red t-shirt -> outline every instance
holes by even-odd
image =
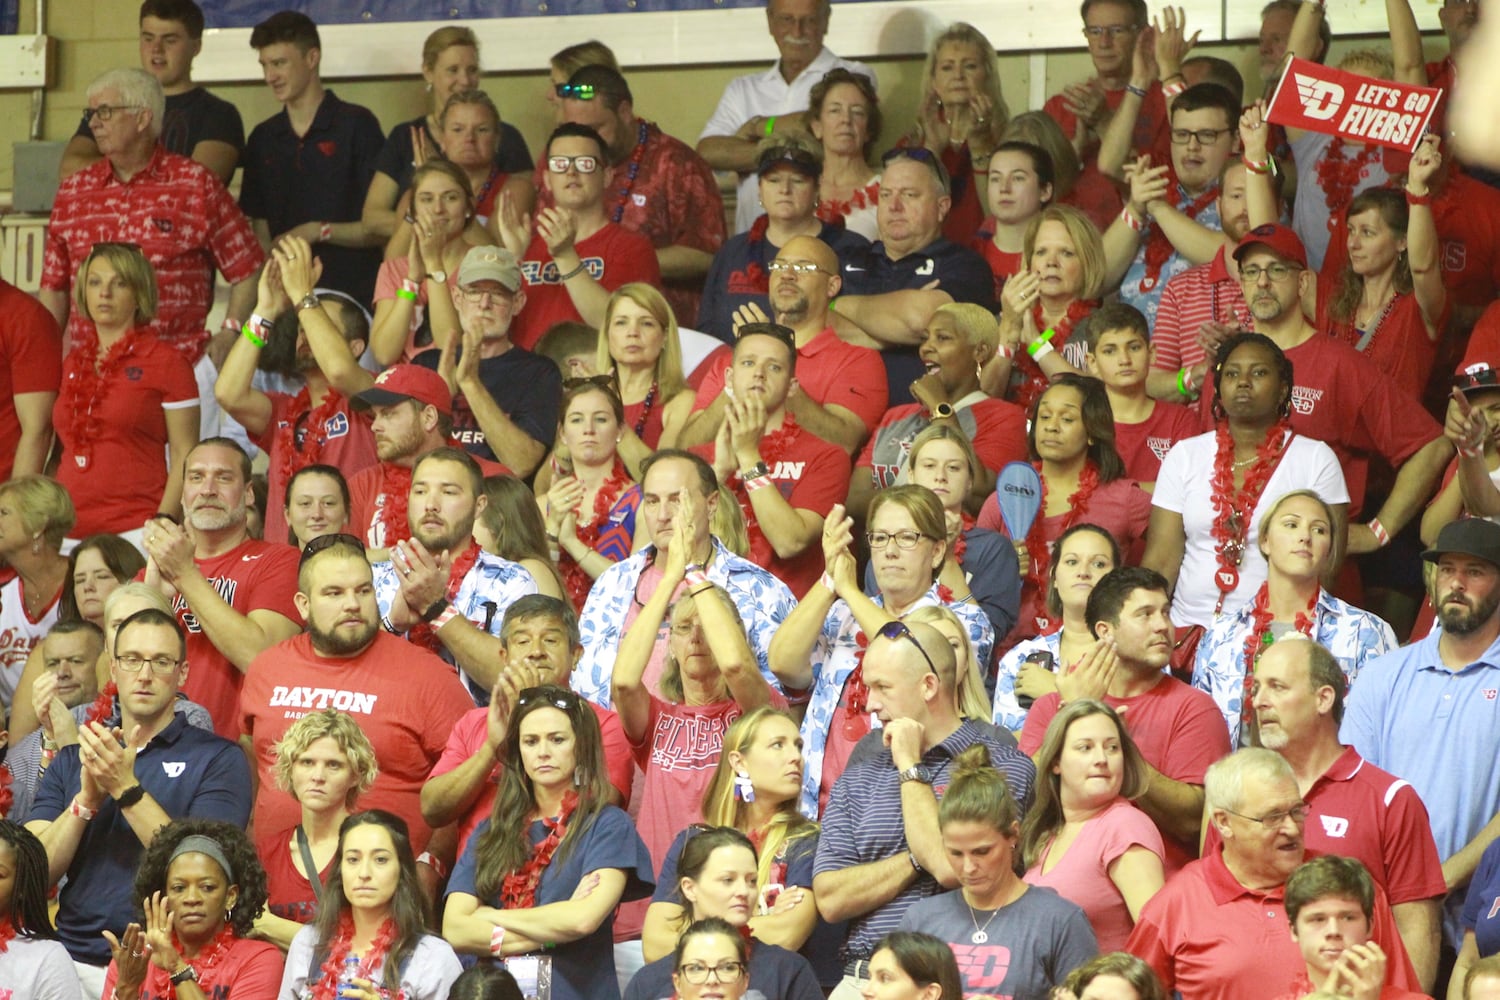
[[[159,508],[168,479],[166,410],[198,408],[199,392],[190,362],[171,346],[148,335],[137,337],[93,408],[95,434],[84,458],[74,427],[75,414],[89,405],[64,386],[53,408],[52,421],[63,448],[55,476],[73,499],[76,518],[70,537],[82,538],[95,533],[119,533],[139,529]]]
[[[1493,368],[1500,368],[1500,300],[1486,308],[1477,321],[1470,336],[1464,356],[1459,366],[1459,370],[1471,365],[1482,362],[1489,364]]]
[[[1000,250],[989,237],[982,233],[966,244],[982,256],[994,276],[994,297],[996,302],[1000,302],[1006,280],[1021,272],[1023,264],[1023,254],[1019,252],[1009,252]]]
[[[1143,694],[1124,699],[1106,696],[1103,700],[1113,708],[1126,707],[1123,718],[1144,759],[1164,775],[1179,782],[1202,786],[1207,767],[1230,752],[1228,733],[1223,716],[1211,697],[1168,675],[1163,675],[1161,681]],[[1019,741],[1021,751],[1035,755],[1059,706],[1059,696],[1054,692],[1036,700],[1028,713]],[[1197,844],[1185,845],[1163,830],[1167,873],[1176,872],[1195,856]]]
[[[842,340],[828,327],[798,349],[795,376],[799,389],[821,405],[838,405],[855,414],[871,432],[881,422],[888,400],[885,369],[879,353],[871,349],[849,344]],[[733,348],[727,346],[716,349],[697,369],[704,373],[697,390],[693,408],[695,412],[708,408],[723,390],[725,370],[732,365]]]
[[[613,711],[589,702],[600,725],[605,762],[610,783],[621,796],[622,808],[628,805],[634,773],[634,762],[630,746],[625,737],[618,715]],[[477,753],[487,739],[488,708],[474,708],[465,713],[454,726],[441,756],[432,769],[429,778],[436,778],[454,770]],[[499,772],[498,763],[464,818],[460,821],[458,855],[462,854],[468,839],[482,822],[490,816],[497,790],[496,780]]]
[[[194,560],[205,579],[232,609],[243,616],[260,609],[275,612],[295,623],[303,621],[292,600],[297,588],[298,551],[289,545],[248,538],[233,549],[216,557]],[[187,657],[190,669],[182,690],[186,697],[209,710],[217,735],[234,741],[239,734],[240,692],[245,675],[216,648],[180,595],[173,598],[173,610],[186,635]]]
[[[1157,401],[1148,419],[1138,423],[1115,422],[1115,447],[1125,465],[1127,477],[1142,483],[1154,483],[1159,473],[1161,462],[1174,443],[1201,433],[1198,415],[1184,405]]]
[[[774,486],[795,510],[808,510],[823,518],[847,497],[850,477],[849,457],[841,449],[792,424],[794,433],[781,439],[784,443],[779,454],[771,456],[770,435],[762,438],[761,454],[769,468]],[[777,555],[758,522],[749,492],[738,476],[732,476],[727,484],[734,492],[745,518],[750,544],[749,559],[781,579],[799,599],[818,579],[823,569],[823,554],[817,538],[801,553],[788,559]],[[716,443],[697,446],[692,451],[712,463],[716,452]]]
[[[284,969],[284,956],[276,946],[269,942],[246,938],[234,938],[228,948],[218,956],[210,968],[205,965],[200,969],[202,990],[208,997],[221,997],[227,1000],[260,1000],[277,996]],[[157,993],[150,987],[155,978],[150,976],[138,994],[139,1000],[175,1000],[177,993],[175,988],[168,985],[165,992]],[[118,974],[116,963],[111,961],[106,972],[102,996],[112,997]]]
[[[0,481],[10,478],[21,433],[21,427],[14,404],[13,396],[30,393],[57,392],[61,382],[62,348],[61,332],[54,318],[36,299],[7,282],[0,281]]]
[[[378,462],[369,413],[350,408],[347,398],[341,397],[337,411],[325,420],[321,434],[310,435],[315,441],[322,437],[322,446],[312,445],[316,455],[309,454],[307,411],[292,415],[292,405],[296,397],[285,393],[273,392],[267,394],[272,404],[272,412],[265,431],[256,438],[256,444],[267,452],[268,460],[267,477],[268,485],[263,537],[278,541],[288,537],[288,526],[284,511],[286,487],[289,478],[280,446],[282,429],[290,422],[297,422],[297,435],[304,457],[298,464],[326,464],[337,467],[346,478]]]
[[[296,867],[293,858],[294,845],[290,831],[283,830],[269,836],[258,838],[256,850],[265,870],[267,883],[267,910],[273,915],[304,924],[310,923],[316,918],[317,898],[310,882]],[[339,859],[336,854],[319,874],[321,884],[326,885],[329,877]]]
[[[1397,293],[1392,301],[1388,313],[1377,319],[1378,325],[1362,353],[1401,390],[1418,399],[1422,397],[1436,355],[1436,343],[1429,338],[1418,301],[1414,293]],[[1338,291],[1341,274],[1325,267],[1318,280],[1318,328],[1358,349],[1363,332],[1356,327],[1352,319],[1338,320],[1331,313],[1332,302]],[[1439,331],[1446,327],[1452,310],[1445,303],[1443,313],[1437,324]]]
[[[512,323],[510,334],[513,343],[530,350],[555,323],[582,320],[540,233],[535,233],[520,263],[525,285],[526,303]],[[602,287],[611,292],[629,282],[641,282],[660,287],[662,279],[656,254],[649,238],[620,225],[606,223],[603,228],[574,246],[587,271]]]
[[[372,548],[386,548],[410,537],[410,523],[402,525],[397,537],[387,538],[384,524],[380,521],[380,514],[386,499],[382,473],[391,463],[377,462],[348,477],[351,498],[349,525],[351,533],[365,536],[367,545]],[[505,466],[470,453],[485,477],[511,473]],[[402,480],[409,482],[409,475]]]
[[[1072,189],[1067,195],[1058,199],[1060,203],[1076,208],[1085,213],[1101,233],[1105,232],[1117,218],[1123,206],[1121,194],[1113,182],[1098,170],[1096,157],[1091,155],[1087,160]]]
[[[312,711],[333,707],[354,716],[373,746],[381,769],[373,787],[358,800],[359,809],[382,808],[398,814],[409,824],[414,851],[422,852],[430,835],[420,811],[420,790],[459,719],[474,706],[453,668],[433,654],[379,629],[372,644],[355,658],[327,658],[317,655],[307,634],[298,635],[258,655],[247,673],[240,703],[240,730],[251,738],[260,782],[252,818],[258,835],[264,837],[293,828],[300,820],[300,809],[291,795],[276,788],[272,777],[275,764],[274,746],[294,721]]]
[[[1166,132],[1169,126],[1168,110],[1160,82],[1152,82],[1142,106],[1133,132],[1131,145],[1133,154],[1152,153],[1167,140]],[[1077,119],[1067,108],[1064,94],[1060,93],[1046,100],[1043,110],[1060,125],[1065,135],[1072,141],[1077,129]],[[1111,112],[1118,109],[1127,92],[1123,87],[1117,90],[1104,89],[1105,103]],[[1080,158],[1085,164],[1096,161],[1099,144],[1095,141],[1085,148]],[[1164,162],[1158,156],[1156,162]]]

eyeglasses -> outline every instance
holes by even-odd
[[[1305,803],[1300,803],[1288,809],[1271,812],[1258,817],[1254,817],[1226,809],[1229,814],[1260,824],[1267,829],[1274,830],[1283,825],[1287,818],[1291,818],[1300,826],[1304,823],[1310,807]]]
[[[598,158],[590,155],[569,156],[559,155],[548,156],[547,164],[550,172],[556,174],[565,174],[571,165],[581,174],[591,174],[597,171],[599,164]]]
[[[718,983],[734,982],[745,974],[746,967],[744,963],[733,961],[725,961],[713,966],[695,962],[686,963],[677,970],[690,984],[701,985],[709,981],[710,976]]]
[[[1140,29],[1133,25],[1107,25],[1103,26],[1086,26],[1081,29],[1083,34],[1087,39],[1095,40],[1105,37],[1112,41],[1124,35],[1135,32]]]
[[[561,710],[566,711],[577,706],[579,702],[578,696],[572,692],[562,688],[549,685],[527,688],[521,691],[517,699],[517,707],[520,708],[539,701]]]
[[[1240,267],[1240,275],[1243,283],[1252,284],[1258,283],[1263,274],[1274,282],[1279,282],[1302,270],[1299,266],[1283,263],[1274,263],[1266,266],[1256,265],[1246,265]]]
[[[459,291],[465,300],[472,303],[480,303],[487,295],[495,302],[512,302],[515,293],[508,289],[497,289],[460,286]]]
[[[558,97],[563,99],[592,100],[603,92],[593,84],[557,83],[554,88]]]
[[[767,264],[768,268],[772,273],[789,272],[797,274],[830,273],[819,267],[816,263],[806,262],[786,261],[777,259]]]
[[[903,637],[910,641],[918,650],[934,675],[938,675],[939,673],[932,659],[906,624],[899,620],[892,620],[881,627],[876,635],[890,641],[895,641]]]
[[[871,549],[885,549],[893,541],[900,550],[907,551],[914,549],[920,540],[931,537],[913,530],[903,530],[895,532],[873,531],[865,533],[866,541]]]
[[[1187,145],[1194,139],[1202,146],[1212,145],[1220,136],[1230,134],[1233,130],[1226,128],[1224,129],[1202,129],[1198,130],[1178,129],[1171,130],[1170,135],[1171,142],[1176,145]]]
[[[155,675],[163,677],[168,676],[181,664],[182,660],[162,655],[148,658],[130,654],[116,656],[115,663],[120,669],[128,673],[138,673],[148,664]]]
[[[335,547],[346,547],[362,555],[366,552],[363,540],[358,537],[348,533],[331,533],[316,537],[305,545],[299,559],[299,567],[306,564],[310,559],[320,553]]]
[[[87,128],[96,117],[101,122],[109,122],[116,111],[134,111],[145,110],[145,106],[127,105],[112,106],[108,105],[101,105],[93,108],[86,108],[82,114],[82,122]]]

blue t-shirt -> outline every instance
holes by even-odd
[[[748,988],[741,1000],[823,1000],[824,994],[810,965],[803,956],[775,945],[751,942]],[[624,993],[624,1000],[672,1000],[676,995],[672,977],[674,956],[669,955],[644,966],[633,976]]]
[[[1500,953],[1500,840],[1496,840],[1483,853],[1466,894],[1462,914],[1462,924],[1465,929],[1472,929],[1475,933],[1480,958]]]
[[[615,806],[605,806],[560,861],[557,857],[544,870],[536,893],[535,906],[568,900],[587,873],[603,869],[621,869],[628,876],[622,902],[648,896],[653,882],[651,859],[628,815]],[[552,1000],[619,1000],[619,989],[613,955],[613,913],[590,934],[573,942],[559,944],[543,953],[553,959]],[[477,849],[490,820],[483,821],[470,838],[449,879],[448,893],[466,893],[480,899],[483,905],[500,907],[500,899],[479,897],[475,887]],[[533,847],[546,837],[547,830],[540,820],[532,822],[527,834]]]

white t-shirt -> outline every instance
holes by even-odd
[[[6,951],[0,953],[0,1000],[85,1000],[83,988],[70,955],[59,941],[18,938],[7,943]]]
[[[1173,625],[1211,625],[1219,592],[1214,578],[1219,569],[1216,544],[1212,534],[1215,512],[1212,500],[1212,473],[1216,451],[1216,434],[1210,432],[1175,443],[1162,462],[1151,504],[1182,515],[1186,541],[1171,611]],[[1238,568],[1239,584],[1226,597],[1222,613],[1230,613],[1250,601],[1267,576],[1267,564],[1258,547],[1259,521],[1279,496],[1297,489],[1313,489],[1328,504],[1348,504],[1349,498],[1342,472],[1335,453],[1323,442],[1295,435],[1265,487],[1249,521],[1243,560]]]
[[[451,946],[441,938],[430,934],[424,934],[401,973],[401,987],[406,1000],[446,1000],[452,984],[462,972],[462,967]],[[316,927],[309,925],[297,933],[288,951],[283,979],[278,996],[279,1000],[298,1000],[307,981],[317,934]],[[374,972],[378,980],[383,976],[383,965]]]

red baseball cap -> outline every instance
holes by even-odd
[[[1257,246],[1262,246],[1283,259],[1306,269],[1308,264],[1305,248],[1301,240],[1290,227],[1273,223],[1254,228],[1243,237],[1233,251],[1233,257],[1238,263],[1252,249]]]
[[[355,402],[364,406],[380,405],[387,406],[409,399],[425,405],[432,405],[442,414],[452,416],[452,395],[446,381],[434,370],[413,364],[398,364],[384,370],[376,378],[373,386],[353,397]]]

